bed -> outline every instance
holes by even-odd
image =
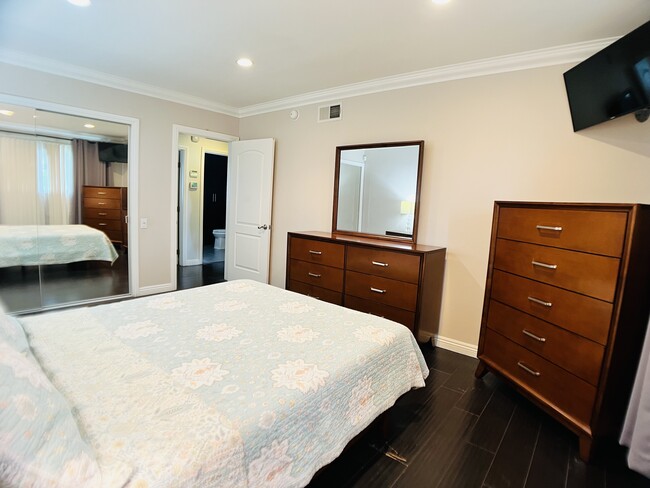
[[[0,225],[0,267],[63,264],[81,261],[107,261],[112,263],[117,259],[118,255],[110,240],[105,233],[84,225]]]
[[[57,480],[61,486],[144,486],[243,487],[300,487],[308,484],[316,471],[340,455],[345,445],[408,390],[424,386],[428,370],[413,334],[400,324],[253,281],[241,280],[92,307],[15,319],[5,316],[4,346],[0,329],[0,397],[9,399],[0,404],[0,486],[47,485],[47,480]],[[44,395],[46,418],[60,418],[64,427],[38,426],[34,394]],[[67,446],[39,446],[36,451],[24,437],[26,427],[39,439],[64,439]],[[1,391],[17,380],[28,391]],[[11,364],[28,358],[33,351],[33,365],[16,366]]]

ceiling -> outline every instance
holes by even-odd
[[[436,5],[430,0],[235,0],[92,0],[91,7],[76,7],[63,0],[0,0],[0,61],[16,64],[118,87],[124,87],[163,98],[185,100],[194,105],[241,115],[245,109],[348,86],[364,87],[377,80],[499,57],[599,40],[608,42],[650,20],[650,0],[546,0],[542,2],[506,0],[450,0],[446,5]],[[255,64],[246,70],[235,63],[239,57],[249,57]]]

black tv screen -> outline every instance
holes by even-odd
[[[650,108],[650,23],[649,21],[565,73],[564,78],[573,124],[574,132],[620,116]]]
[[[98,142],[99,161],[110,163],[111,162],[115,162],[128,163],[128,148],[127,144],[110,143],[102,142]]]

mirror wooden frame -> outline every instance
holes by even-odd
[[[424,140],[418,140],[414,141],[405,141],[381,143],[362,144],[342,146],[336,146],[334,193],[333,200],[332,234],[354,236],[379,239],[390,241],[396,241],[408,243],[416,243],[419,217],[419,204],[421,187],[424,145]],[[395,147],[400,147],[403,146],[419,146],[418,162],[417,169],[415,198],[413,216],[413,228],[411,236],[395,236],[343,230],[338,230],[337,225],[339,194],[339,183],[341,152],[348,150],[371,149]]]

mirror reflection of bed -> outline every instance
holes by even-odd
[[[10,312],[29,312],[85,301],[129,294],[128,259],[126,232],[126,189],[128,185],[128,169],[126,155],[128,144],[128,125],[45,111],[15,105],[11,107],[12,115],[0,118],[0,296]],[[89,186],[100,191],[96,214],[89,215],[87,190]],[[112,203],[100,199],[112,187],[125,196],[114,209]]]

